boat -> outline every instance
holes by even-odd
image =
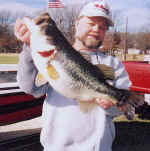
[[[32,119],[36,117],[41,116],[42,112],[42,107],[45,96],[43,96],[39,98],[35,98],[32,96],[23,92],[22,91],[19,87],[17,83],[17,82],[13,83],[6,83],[0,84],[0,126],[14,123],[27,120]],[[131,91],[135,91],[139,92],[143,94],[146,93],[150,93],[150,66],[147,62],[137,61],[123,61],[123,63],[129,75],[129,77],[132,82],[132,84],[130,88]]]
[[[16,84],[17,83],[5,83],[5,87],[1,83],[0,88],[0,126],[6,125],[14,123],[31,119],[41,116],[42,112],[42,106],[45,96],[43,96],[39,98],[34,98],[34,97],[23,92],[21,90]]]
[[[31,95],[24,93],[19,87],[17,81],[11,81],[15,79],[14,77],[12,73],[17,71],[17,65],[13,64],[9,65],[9,64],[2,65],[1,63],[0,67],[1,79],[2,82],[0,84],[0,126],[11,124],[35,118],[41,116],[42,112],[42,107],[45,96],[43,96],[39,98],[35,98]],[[10,78],[5,78],[5,77],[9,77]],[[8,74],[9,76],[5,75]]]
[[[150,91],[150,64],[148,62],[144,61],[123,61],[123,63],[125,67],[127,72],[128,72],[130,80],[131,80],[132,84],[130,88],[131,91],[136,91],[142,93],[148,93],[149,95]]]

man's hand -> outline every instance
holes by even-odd
[[[96,101],[100,106],[101,107],[104,109],[108,109],[116,105],[116,106],[118,109],[120,111],[124,113],[128,119],[133,119],[133,117],[135,113],[135,109],[132,105],[128,104],[125,104],[121,106],[119,106],[115,104],[110,100],[106,100],[97,98],[95,99]]]
[[[15,25],[14,29],[14,33],[18,40],[19,40],[27,44],[28,45],[30,45],[30,32],[24,23],[23,19],[17,19]]]
[[[100,106],[101,107],[104,109],[107,109],[113,107],[111,106],[115,106],[115,105],[111,100],[99,99],[101,98],[96,98],[95,100]]]
[[[111,101],[112,100],[108,100],[97,98],[94,100],[104,109],[108,109],[114,106],[117,106],[118,110],[122,112],[126,112],[124,113],[128,112],[129,108],[130,110],[132,106],[129,104],[125,104],[121,106],[118,106]]]

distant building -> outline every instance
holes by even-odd
[[[141,54],[141,50],[134,48],[129,48],[128,50],[128,54]]]

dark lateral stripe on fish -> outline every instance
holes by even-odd
[[[47,57],[51,56],[54,52],[54,50],[50,50],[48,51],[44,51],[42,52],[38,51],[38,52],[41,56],[46,58]]]

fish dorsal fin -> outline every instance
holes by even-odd
[[[108,66],[104,64],[98,64],[96,65],[104,74],[106,79],[113,80],[115,79],[115,73],[112,67]]]
[[[110,80],[114,80],[115,78],[115,74],[113,68],[104,64],[96,64],[98,65],[94,65],[96,66],[102,71],[105,76],[106,79]],[[90,52],[86,50],[81,50],[83,51],[79,51],[79,52],[84,58],[85,59],[90,62],[91,62]]]
[[[38,88],[39,87],[42,85],[46,84],[48,82],[41,73],[38,73],[35,80],[35,84]]]

